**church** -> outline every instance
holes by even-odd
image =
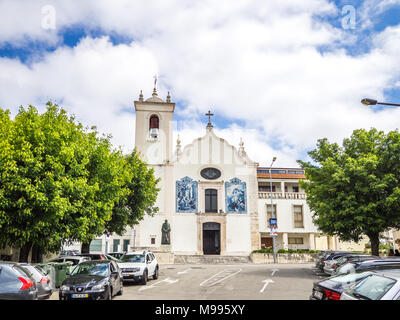
[[[224,139],[217,136],[214,131],[211,118],[212,114],[208,112],[209,122],[204,128],[203,135],[183,148],[179,139],[175,144],[173,140],[173,120],[175,105],[168,94],[165,101],[158,97],[155,87],[152,96],[144,101],[142,93],[134,103],[136,114],[136,123],[135,146],[145,162],[154,169],[156,177],[161,179],[159,185],[160,190],[156,205],[160,211],[153,217],[147,216],[135,229],[135,247],[161,248],[177,255],[201,255],[205,254],[222,255],[248,255],[253,250],[260,248],[257,201],[258,197],[257,169],[258,165],[247,156],[243,146],[237,149]],[[166,222],[170,227],[169,242],[162,241],[162,226]]]

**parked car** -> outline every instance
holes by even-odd
[[[332,260],[327,260],[324,265],[323,270],[325,274],[331,275],[335,269],[336,265],[336,264],[338,260],[334,259]]]
[[[372,270],[368,271],[357,272],[348,274],[343,274],[336,276],[331,277],[320,281],[314,282],[311,297],[310,295],[310,300],[339,300],[342,293],[356,283],[360,281],[373,274],[377,274],[384,271],[380,270]]]
[[[63,281],[59,291],[59,300],[76,299],[111,300],[114,295],[123,295],[123,282],[121,272],[118,266],[114,261],[106,260],[94,260],[92,261],[86,261],[81,263],[76,266],[69,275],[71,275]]]
[[[28,271],[15,262],[10,262],[0,261],[0,300],[38,300],[38,290],[33,278],[30,276]]]
[[[54,259],[48,262],[58,262],[56,263],[65,262],[72,262],[73,266],[85,261],[90,261],[91,259],[90,257],[82,256],[64,256],[66,257],[62,257]]]
[[[336,275],[355,272],[360,271],[375,270],[396,269],[400,269],[400,258],[395,258],[391,257],[389,258],[381,258],[376,260],[372,260],[355,262],[350,262],[343,265],[337,269],[335,273]]]
[[[119,260],[125,253],[126,255],[126,252],[114,252],[107,254]]]
[[[139,282],[142,284],[146,284],[150,275],[151,275],[154,280],[158,278],[159,272],[159,268],[157,260],[155,256],[152,252],[148,251],[142,252],[134,252],[125,254],[120,260],[118,264],[121,269],[124,281],[132,281]]]
[[[31,278],[33,278],[35,283],[38,290],[38,299],[40,300],[45,299],[49,299],[53,292],[53,290],[50,282],[51,282],[50,278],[48,277],[40,267],[31,265],[32,264],[24,263],[20,263],[20,264],[24,269],[28,271]]]
[[[317,254],[317,258],[319,259],[321,258],[328,253],[332,252],[332,250],[319,250]]]
[[[66,256],[71,256],[78,255],[80,254],[79,250],[64,250],[60,252],[59,257]]]
[[[318,259],[316,263],[316,267],[320,269],[322,272],[326,262],[330,260],[334,260],[339,258],[343,256],[353,254],[351,255],[357,254],[357,253],[345,251],[327,251],[322,257]]]
[[[386,272],[379,274],[374,274],[369,276],[360,282],[354,285],[347,290],[342,293],[340,300],[400,300],[400,270],[386,270]]]
[[[324,273],[328,274],[329,275],[334,275],[337,269],[344,264],[350,262],[356,262],[363,261],[380,259],[380,257],[376,256],[358,254],[354,255],[350,254],[351,255],[346,255],[334,260],[329,260],[325,263],[324,268]]]

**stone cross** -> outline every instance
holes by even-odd
[[[209,127],[211,124],[211,116],[215,115],[211,113],[209,109],[208,113],[204,114],[207,116],[208,116],[209,119],[208,122]]]

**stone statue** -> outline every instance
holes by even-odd
[[[162,235],[161,244],[164,245],[170,245],[170,233],[171,229],[170,224],[169,224],[167,219],[166,219],[162,226]]]

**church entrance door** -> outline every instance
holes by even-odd
[[[207,222],[203,224],[203,253],[206,255],[219,255],[220,253],[220,225],[219,223],[211,222]]]

